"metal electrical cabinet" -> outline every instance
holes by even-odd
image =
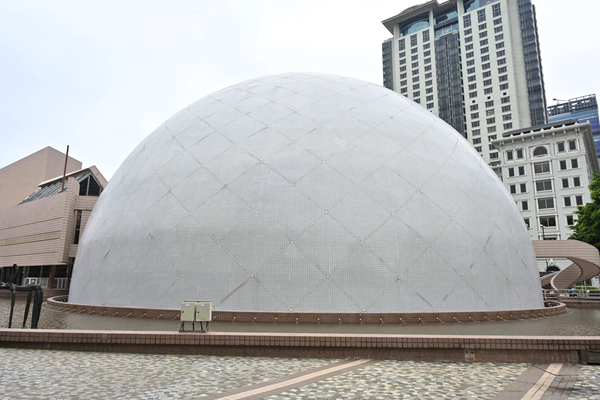
[[[208,324],[212,319],[211,301],[193,301],[185,300],[182,304],[180,317],[181,325],[179,331],[181,332],[185,332],[185,322],[192,322],[192,332],[195,331],[195,323],[200,322],[200,332],[205,333],[208,329]]]

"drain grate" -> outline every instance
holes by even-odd
[[[588,350],[587,353],[587,363],[593,365],[600,365],[600,350]]]

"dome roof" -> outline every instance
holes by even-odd
[[[522,219],[513,200],[495,174],[462,136],[440,119],[405,97],[379,86],[347,77],[318,74],[291,73],[259,78],[237,84],[200,99],[167,120],[136,147],[119,168],[96,204],[79,244],[70,295],[70,302],[99,305],[161,308],[179,308],[183,300],[211,300],[215,310],[232,311],[331,312],[412,312],[522,309],[543,307],[534,251]]]

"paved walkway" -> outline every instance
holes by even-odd
[[[559,364],[530,365],[524,364],[425,362],[382,360],[347,360],[163,355],[72,352],[0,348],[0,399],[231,399],[493,399],[497,400],[518,399],[600,399],[600,367]]]

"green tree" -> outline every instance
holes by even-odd
[[[575,213],[578,217],[578,218],[574,226],[572,226],[573,234],[568,238],[579,240],[585,242],[594,246],[600,250],[600,174],[593,174],[592,182],[589,187],[592,201],[583,206],[579,206],[577,211]]]

